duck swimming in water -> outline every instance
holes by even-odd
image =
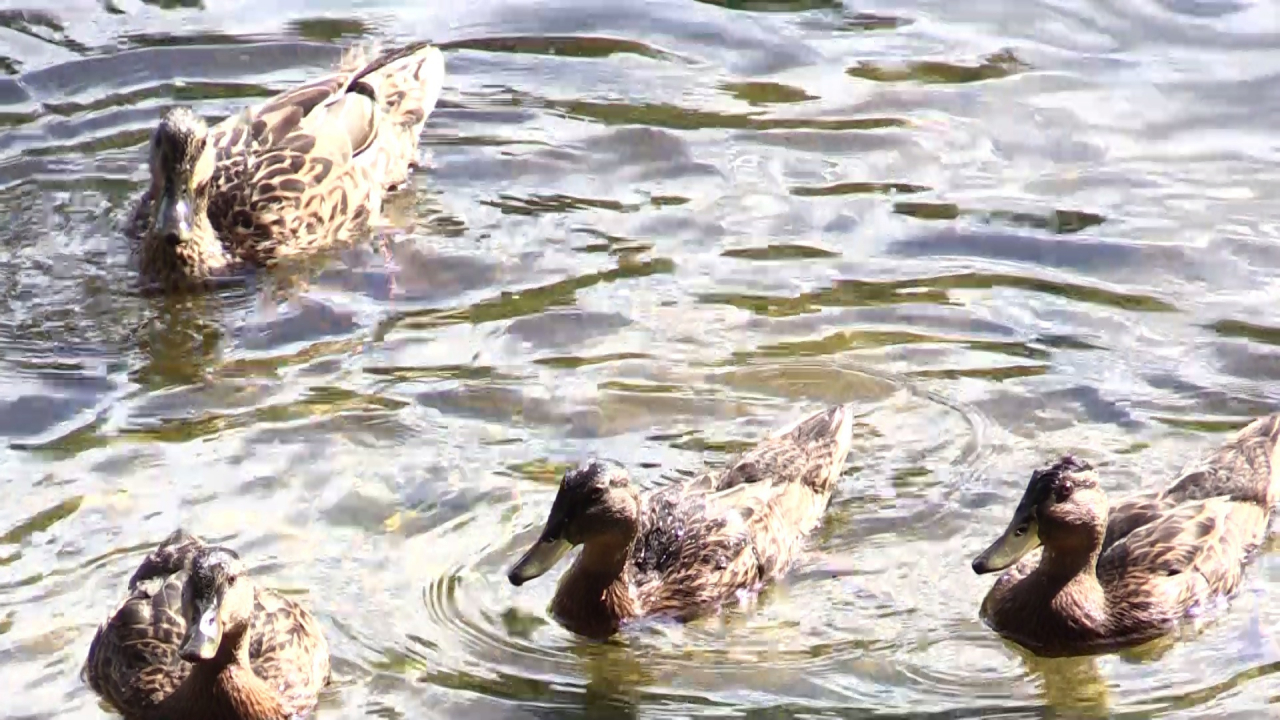
[[[425,121],[434,108],[444,80],[444,58],[437,48],[423,42],[365,60],[359,50],[348,53],[336,72],[281,93],[262,104],[232,116],[211,128],[189,108],[177,107],[166,112],[150,138],[150,186],[135,207],[125,231],[137,241],[134,250],[143,281],[168,289],[197,286],[246,266],[267,266],[283,256],[317,250],[362,230],[377,222],[384,194],[407,180]]]
[[[1098,473],[1088,462],[1070,456],[1034,473],[1003,535],[973,561],[973,571],[982,574],[1008,569],[996,582],[982,603],[981,616],[996,632],[1039,655],[1051,657],[1099,653],[1139,645],[1170,633],[1184,617],[1218,598],[1229,596],[1238,589],[1247,559],[1266,538],[1272,513],[1280,496],[1276,450],[1280,434],[1280,414],[1254,420],[1213,453],[1186,468],[1176,482],[1159,493],[1131,497],[1111,505],[1100,485]]]
[[[799,555],[805,538],[820,522],[852,444],[853,414],[848,406],[836,406],[811,415],[769,437],[719,471],[707,473],[691,481],[643,495],[630,481],[624,468],[596,460],[565,473],[537,542],[509,569],[508,580],[517,587],[548,572],[573,546],[583,545],[581,553],[561,579],[551,605],[552,615],[569,631],[592,638],[607,638],[628,621],[644,616],[663,616],[686,622],[711,611],[743,590],[753,591],[787,571]]]
[[[130,594],[94,635],[82,672],[87,684],[125,717],[134,720],[287,720],[309,714],[331,674],[328,646],[317,620],[296,602],[254,585],[237,553],[227,548],[209,545],[179,529],[148,555],[129,581]]]

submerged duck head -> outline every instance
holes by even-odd
[[[244,567],[238,555],[229,549],[207,545],[197,550],[191,560],[188,577],[183,587],[182,608],[187,625],[186,633],[179,647],[179,656],[187,662],[196,663],[208,661],[218,657],[225,638],[241,637],[248,627],[254,605],[254,595],[251,582],[243,577]]]
[[[1004,570],[1041,545],[1054,552],[1088,555],[1100,543],[1106,526],[1108,509],[1107,498],[1099,487],[1097,475],[1090,463],[1067,455],[1051,466],[1034,472],[1007,528],[999,538],[972,562],[975,573],[984,574]]]
[[[595,460],[565,473],[539,538],[508,572],[508,579],[513,585],[519,586],[546,573],[574,546],[603,541],[615,541],[621,546],[629,545],[636,533],[639,522],[639,507],[638,496],[623,467]]]

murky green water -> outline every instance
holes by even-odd
[[[1116,493],[1155,485],[1249,417],[1274,410],[1280,379],[1280,143],[1280,16],[1263,0],[1039,0],[971,3],[807,0],[464,2],[289,0],[283,2],[19,1],[0,13],[0,436],[0,661],[6,718],[103,717],[76,674],[91,635],[146,549],[179,525],[238,548],[267,584],[304,595],[328,629],[336,675],[320,717],[832,717],[1255,716],[1280,696],[1276,553],[1258,559],[1239,598],[1198,636],[1145,655],[1047,663],[1023,658],[979,624],[976,607],[992,579],[973,576],[968,562],[1003,526],[1032,466],[1068,450],[1101,462]],[[214,118],[305,78],[336,59],[338,43],[442,41],[451,77],[422,143],[430,165],[394,203],[390,262],[370,243],[261,276],[249,287],[180,302],[134,293],[125,240],[112,229],[145,179],[140,145],[161,109],[181,101]],[[649,486],[714,462],[802,412],[839,400],[859,406],[856,446],[809,563],[752,608],[684,627],[650,627],[605,646],[576,640],[546,617],[556,574],[515,591],[501,573],[541,524],[562,467],[592,453],[622,461]]]

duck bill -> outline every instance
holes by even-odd
[[[158,202],[155,227],[156,232],[159,237],[180,241],[187,238],[191,235],[194,222],[194,216],[190,195],[179,190],[167,190],[161,196]]]
[[[179,656],[185,661],[193,663],[212,659],[216,655],[221,643],[222,629],[219,618],[220,606],[220,599],[215,599],[196,602],[198,620],[189,626],[179,649]]]
[[[572,544],[560,538],[548,537],[544,534],[511,568],[508,574],[508,578],[511,584],[518,587],[524,583],[542,576],[558,563],[561,558],[572,548]]]
[[[1040,545],[1036,523],[1033,519],[1018,514],[998,539],[973,561],[972,568],[976,574],[985,574],[1000,571],[1012,566],[1028,553]]]

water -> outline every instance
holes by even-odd
[[[146,550],[179,525],[239,549],[264,583],[301,596],[323,621],[334,652],[335,684],[322,698],[321,717],[837,717],[1254,716],[1280,695],[1273,595],[1280,589],[1280,558],[1266,553],[1249,569],[1245,590],[1196,635],[1144,653],[1047,662],[1024,657],[980,625],[976,608],[992,579],[973,576],[968,563],[1002,529],[1031,469],[1059,452],[1078,452],[1101,464],[1114,493],[1156,486],[1251,417],[1277,408],[1280,177],[1274,119],[1280,107],[1280,16],[1269,2],[1049,0],[968,3],[806,0],[471,2],[159,2],[67,0],[0,7],[0,427],[0,654],[8,718],[97,718],[104,712],[76,675],[91,636]],[[141,145],[162,108],[182,101],[215,118],[327,68],[343,43],[441,41],[450,78],[422,141],[428,166],[390,206],[396,225],[372,239],[215,294],[179,301],[136,293],[125,240],[113,229],[144,182]],[[648,487],[714,463],[799,414],[839,400],[858,406],[856,446],[808,562],[754,606],[685,627],[649,626],[607,645],[578,641],[546,617],[558,570],[517,591],[502,574],[541,525],[563,467],[593,453],[623,462]]]

